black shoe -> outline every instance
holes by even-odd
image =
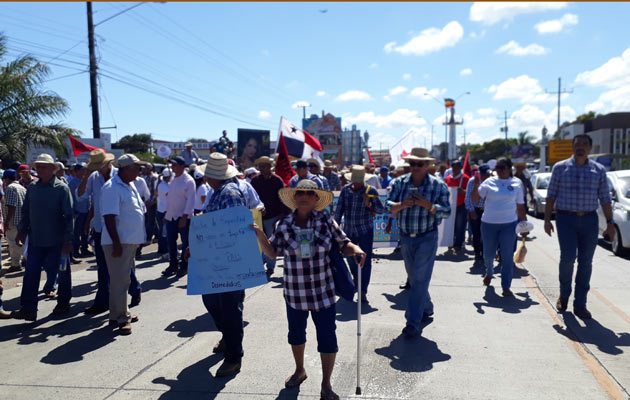
[[[140,304],[141,300],[141,293],[140,293],[136,296],[132,296],[131,302],[129,304],[129,308],[134,307]]]
[[[225,341],[222,338],[213,348],[213,353],[224,353],[226,349]]]
[[[11,318],[29,321],[36,321],[37,317],[37,312],[33,312],[27,311],[20,309],[21,310],[11,312]]]
[[[81,257],[87,258],[88,257],[94,256],[94,253],[86,249],[80,251]]]
[[[165,269],[162,273],[163,276],[169,276],[177,274],[177,270],[178,270],[177,266],[170,265],[170,266]]]
[[[92,315],[100,314],[104,312],[109,311],[109,307],[107,306],[102,306],[92,305],[92,306],[85,309],[84,312],[85,314]]]
[[[71,257],[70,260],[71,264],[76,264],[80,263],[80,261],[73,257]]]
[[[367,293],[362,293],[361,296],[361,303],[364,304],[368,304],[369,302],[367,298]]]
[[[177,276],[180,277],[185,276],[187,273],[187,266],[180,266],[177,272]]]
[[[586,307],[582,308],[574,306],[573,310],[574,315],[578,317],[583,320],[588,320],[592,318],[592,314],[590,312]]]
[[[52,314],[58,316],[66,314],[70,309],[70,304],[68,303],[58,303],[55,307],[52,312]]]
[[[411,339],[420,336],[420,331],[416,328],[414,326],[408,325],[402,330],[402,334],[406,337],[404,338]]]
[[[407,290],[411,288],[411,286],[409,282],[408,281],[404,284],[399,286],[400,289],[403,290]]]
[[[225,360],[221,366],[220,366],[215,375],[217,377],[224,377],[231,376],[236,374],[240,371],[241,367],[241,362],[230,362],[226,360]]]

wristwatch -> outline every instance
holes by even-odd
[[[607,220],[607,224],[611,224],[614,225],[616,224],[614,220],[614,219],[611,218],[610,220]]]

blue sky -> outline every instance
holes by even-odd
[[[553,132],[556,125],[557,97],[544,92],[557,90],[558,76],[570,93],[562,96],[561,121],[570,120],[589,109],[599,112],[630,111],[630,3],[244,3],[145,3],[96,27],[100,72],[101,126],[118,126],[111,131],[113,140],[132,133],[152,133],[155,138],[180,141],[192,137],[218,138],[223,129],[235,140],[237,127],[270,129],[275,139],[281,115],[299,125],[303,110],[293,107],[300,100],[312,104],[307,113],[329,112],[342,117],[344,125],[370,131],[372,148],[387,148],[412,127],[417,129],[418,145],[430,144],[433,123],[435,145],[444,139],[443,106],[424,93],[440,99],[470,92],[457,100],[456,111],[463,118],[468,142],[479,143],[499,136],[505,110],[511,136],[524,129],[538,137],[544,124]],[[47,87],[68,100],[72,110],[62,122],[82,131],[84,137],[92,137],[90,107],[85,3],[3,3],[0,7],[0,26],[8,39],[9,59],[29,51],[52,68]],[[94,3],[95,24],[137,3]],[[460,126],[457,142],[464,140]]]

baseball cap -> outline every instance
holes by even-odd
[[[29,171],[30,170],[29,166],[25,164],[22,164],[18,167],[17,172]]]
[[[6,170],[5,170],[2,177],[4,178],[16,180],[16,171],[13,169],[8,169]]]
[[[307,162],[303,160],[298,160],[295,164],[295,168],[297,169],[302,168],[307,168]]]
[[[170,163],[175,163],[182,166],[185,166],[186,164],[185,160],[181,156],[177,156],[168,161],[172,162]]]

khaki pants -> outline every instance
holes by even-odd
[[[16,239],[18,232],[17,227],[11,224],[6,231],[6,236],[8,244],[10,259],[12,267],[16,266],[20,266],[20,262],[23,254],[23,248],[17,245]]]
[[[127,295],[130,283],[130,273],[135,264],[135,254],[138,244],[122,244],[122,256],[117,258],[112,257],[113,245],[104,245],[102,246],[109,273],[110,281],[109,306],[109,319],[117,321],[119,324],[130,322],[130,313],[128,308]]]

